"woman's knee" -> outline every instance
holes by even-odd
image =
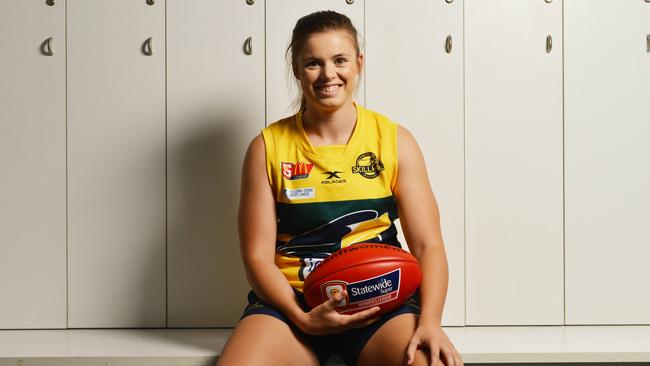
[[[378,329],[368,341],[362,350],[359,357],[358,365],[372,365],[379,361],[383,361],[383,364],[390,365],[402,365],[406,364],[408,343],[417,326],[417,315],[410,313],[399,315],[389,320]],[[416,365],[426,360],[427,353],[417,349],[415,360]]]
[[[359,359],[359,366],[374,365],[381,361],[383,365],[405,365],[408,360],[407,350],[411,338],[417,327],[418,315],[411,313],[405,313],[391,319],[379,328],[363,349]],[[417,349],[414,355],[413,366],[430,366],[432,363],[431,354],[428,348]],[[433,366],[447,366],[439,356]]]
[[[243,318],[234,330],[217,361],[218,366],[258,364],[271,365],[318,365],[318,359],[307,343],[284,322],[274,317],[261,314],[254,314]]]

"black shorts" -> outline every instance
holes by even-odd
[[[300,336],[309,344],[319,360],[320,365],[324,365],[332,354],[336,354],[342,358],[347,365],[356,365],[359,356],[364,346],[376,331],[386,322],[396,316],[401,314],[408,313],[420,314],[419,291],[410,298],[405,301],[401,306],[387,313],[383,314],[379,320],[363,328],[352,329],[339,334],[319,335],[309,335],[304,333],[294,324],[282,314],[273,307],[262,300],[251,290],[248,294],[248,304],[240,320],[249,315],[258,314],[264,314],[272,316],[286,323]],[[302,293],[294,289],[297,298],[304,311],[309,311]]]

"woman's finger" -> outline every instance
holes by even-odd
[[[446,366],[452,366],[453,361],[449,354],[445,352],[444,352],[442,347],[440,347],[437,355],[437,359],[441,362],[444,362]]]
[[[436,366],[438,362],[440,349],[433,348],[436,346],[432,343],[434,342],[430,342],[429,347],[429,349],[431,357],[431,366]]]
[[[454,358],[453,356],[455,366],[461,366],[462,364],[459,358],[457,357],[459,356],[454,355]]]
[[[343,300],[347,297],[347,293],[344,289],[342,292],[338,292],[336,293],[329,299],[335,308],[342,300]]]
[[[356,313],[351,315],[349,315],[349,319],[351,322],[355,322],[363,320],[372,316],[376,314],[380,309],[379,307],[372,307],[374,308],[367,309]]]
[[[440,361],[445,363],[445,366],[453,366],[454,362],[454,360],[451,354],[447,352],[447,349],[443,349],[443,346],[439,348],[438,358]]]
[[[344,299],[347,294],[344,289],[342,292],[336,293],[326,301],[322,304],[329,310],[333,310],[335,309],[337,304],[338,304]]]
[[[418,342],[414,339],[416,338],[411,338],[407,349],[407,353],[408,365],[412,364],[414,360],[414,356],[417,349]]]
[[[456,365],[459,366],[464,366],[464,364],[461,355],[456,351],[455,357],[456,359]]]

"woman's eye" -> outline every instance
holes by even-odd
[[[305,64],[305,66],[309,68],[314,68],[318,66],[318,63],[315,61],[311,61]]]
[[[343,58],[338,58],[334,61],[337,63],[343,63],[347,62],[347,59]]]

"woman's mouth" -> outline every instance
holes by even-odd
[[[315,88],[319,94],[326,96],[331,96],[337,94],[338,91],[341,85],[337,84],[333,84],[335,85],[328,85],[316,86]]]

